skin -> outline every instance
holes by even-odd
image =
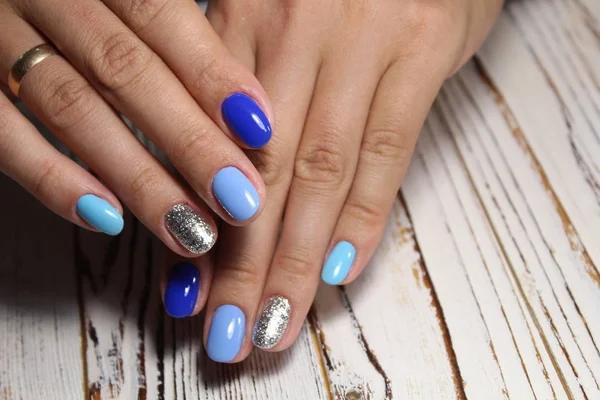
[[[345,239],[355,246],[357,253],[352,269],[342,284],[350,283],[361,273],[376,249],[386,224],[389,212],[405,174],[422,124],[443,82],[469,59],[487,36],[502,6],[502,0],[406,0],[362,1],[274,0],[258,1],[220,0],[211,2],[207,15],[228,49],[256,76],[273,102],[276,129],[273,140],[262,150],[249,154],[266,182],[267,206],[262,215],[248,227],[223,227],[218,248],[213,253],[215,267],[211,277],[210,294],[200,296],[195,312],[205,309],[205,343],[215,308],[224,304],[238,305],[246,315],[246,332],[241,351],[232,362],[240,362],[252,351],[252,328],[267,298],[277,294],[287,297],[292,305],[291,320],[281,341],[269,351],[280,351],[289,347],[297,337],[314,298],[326,256],[337,242]],[[203,259],[200,272],[210,268]]]
[[[76,202],[83,195],[92,194],[105,199],[121,213],[122,208],[117,196],[173,251],[184,257],[193,256],[170,235],[164,223],[164,215],[174,204],[187,203],[215,227],[210,209],[229,224],[242,225],[253,220],[236,221],[219,205],[212,192],[211,185],[214,174],[223,167],[235,166],[245,174],[256,188],[263,204],[266,196],[264,181],[226,125],[221,114],[221,103],[232,93],[241,92],[253,97],[269,117],[273,112],[265,92],[252,73],[228,51],[194,1],[123,0],[0,0],[0,83],[6,85],[10,69],[21,54],[37,45],[50,41],[60,50],[62,56],[52,56],[30,70],[21,83],[19,97],[48,128],[95,172],[99,179],[51,147],[11,103],[6,95],[0,91],[0,170],[15,180],[57,214],[82,227],[92,229],[76,212]],[[142,129],[153,142],[163,149],[189,185],[184,184],[170,174],[134,137],[118,115],[117,109]]]

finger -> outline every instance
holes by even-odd
[[[313,299],[319,282],[319,274],[331,235],[354,176],[362,136],[367,119],[369,108],[380,74],[384,67],[376,64],[377,57],[373,55],[357,55],[349,59],[344,51],[339,56],[328,59],[321,69],[296,159],[293,179],[289,194],[281,236],[271,266],[264,291],[261,314],[256,322],[253,334],[253,342],[255,346],[265,349],[281,350],[287,348],[295,339],[300,330]],[[374,71],[357,79],[362,70]],[[360,59],[371,60],[366,64]]]
[[[253,325],[272,257],[293,171],[293,159],[309,105],[318,70],[318,61],[315,53],[297,52],[290,46],[271,56],[258,57],[256,75],[274,101],[274,106],[279,135],[265,148],[259,151],[255,160],[267,184],[268,207],[256,221],[245,227],[224,227],[218,251],[217,264],[210,296],[207,304],[204,337],[207,353],[213,360],[221,362],[237,362],[246,358],[253,348],[251,336]],[[230,337],[227,328],[234,325],[236,334]],[[243,45],[232,43],[234,48],[243,48]]]
[[[105,0],[104,3],[165,61],[200,105],[221,129],[246,147],[253,148],[263,147],[270,140],[272,130],[267,115],[273,116],[266,94],[252,73],[247,69],[227,50],[199,7],[192,1],[151,0],[141,2],[137,0]]]
[[[419,64],[397,62],[389,68],[379,84],[367,125],[361,149],[359,163],[354,182],[338,221],[329,246],[328,257],[324,264],[321,275],[323,281],[332,285],[349,283],[357,277],[367,264],[375,251],[386,225],[387,219],[401,183],[407,170],[415,143],[429,109],[444,79],[443,70],[437,71],[427,68],[416,68]],[[416,79],[413,71],[429,71],[429,75]]]
[[[90,166],[124,201],[138,218],[174,251],[188,257],[206,252],[214,244],[216,237],[216,228],[212,219],[194,196],[190,195],[142,145],[132,134],[116,113],[73,67],[60,56],[52,56],[32,68],[22,80],[19,93],[23,101],[42,122],[65,144]],[[0,18],[0,24],[15,29],[17,40],[11,40],[9,36],[0,38],[0,54],[4,55],[0,64],[0,75],[7,76],[11,63],[23,52],[44,40],[26,22],[15,16],[11,18],[4,13]]]
[[[173,73],[155,53],[120,21],[113,13],[100,2],[83,2],[72,0],[44,0],[39,2],[27,2],[22,11],[25,17],[54,42],[77,69],[90,80],[101,94],[137,126],[158,146],[163,149],[189,184],[220,217],[232,224],[241,225],[255,218],[260,212],[263,203],[264,192],[262,179],[240,148],[228,139],[217,126],[202,110]]]
[[[47,207],[58,215],[83,228],[101,231],[111,235],[119,234],[123,226],[122,210],[118,201],[111,192],[85,170],[51,146],[1,92],[0,95],[0,171],[14,180],[35,196]]]
[[[209,294],[212,278],[212,267],[214,262],[213,251],[202,256],[193,259],[183,260],[174,253],[168,252],[165,258],[165,262],[161,279],[161,290],[164,306],[168,314],[175,318],[182,318],[192,316],[197,314],[201,311],[205,304]]]

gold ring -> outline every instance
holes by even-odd
[[[18,98],[21,82],[25,75],[36,65],[40,63],[49,57],[58,54],[57,50],[50,44],[46,43],[34,47],[22,54],[13,65],[9,73],[8,82],[11,92]]]

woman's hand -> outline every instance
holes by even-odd
[[[0,171],[13,178],[59,215],[80,226],[118,235],[123,224],[118,196],[171,250],[188,257],[206,252],[216,240],[216,226],[204,203],[229,224],[242,225],[259,216],[264,203],[265,189],[263,180],[238,145],[248,148],[262,147],[270,139],[271,131],[268,115],[272,113],[266,94],[254,76],[225,47],[194,1],[143,0],[0,0],[0,82],[11,85],[12,90],[57,137],[92,168],[105,184],[50,146],[0,91]],[[188,191],[138,142],[116,112],[122,112],[165,152],[193,189]],[[17,69],[33,59],[31,49],[49,41],[63,54],[52,56],[53,46],[37,47],[35,57],[50,55],[26,72],[22,79]],[[9,83],[9,73],[16,62],[14,79]]]
[[[290,346],[297,336],[314,297],[320,277],[327,283],[336,285],[350,282],[360,274],[375,250],[386,224],[388,215],[407,168],[419,132],[431,105],[445,79],[456,71],[475,51],[488,33],[501,7],[501,0],[410,0],[354,1],[284,0],[258,1],[220,0],[210,3],[208,17],[228,48],[254,72],[273,101],[277,131],[273,141],[252,157],[268,186],[267,209],[255,222],[242,228],[226,227],[222,229],[210,295],[201,294],[195,308],[196,313],[206,303],[205,342],[209,357],[220,362],[235,362],[244,359],[254,346],[273,351],[282,350]],[[186,267],[177,266],[167,282],[165,296],[168,304],[186,286],[181,276]]]

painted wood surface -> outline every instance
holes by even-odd
[[[244,363],[230,366],[217,365],[206,358],[200,340],[200,319],[176,321],[164,315],[158,292],[158,277],[162,254],[160,243],[129,215],[125,233],[114,239],[79,230],[53,215],[6,178],[0,178],[0,217],[3,223],[0,246],[0,399],[361,399],[600,399],[600,56],[600,2],[596,0],[514,0],[508,4],[488,42],[473,61],[446,83],[426,122],[409,173],[392,212],[386,234],[370,266],[354,284],[342,289],[322,286],[301,337],[291,350],[278,354],[255,353]]]

